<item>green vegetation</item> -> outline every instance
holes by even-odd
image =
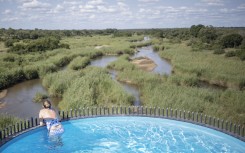
[[[14,125],[16,123],[21,121],[21,119],[10,115],[4,114],[0,114],[0,129],[1,131],[8,127],[10,125]]]
[[[48,98],[48,95],[43,93],[37,92],[34,98],[33,97],[33,102],[37,102],[38,104],[38,102],[42,102],[43,100]]]
[[[59,105],[60,109],[65,110],[83,108],[91,106],[130,106],[134,100],[132,96],[125,91],[116,81],[112,80],[107,70],[112,69],[117,70],[117,80],[135,85],[140,90],[142,105],[149,107],[156,107],[173,108],[192,111],[201,113],[232,121],[241,124],[245,124],[245,70],[245,52],[244,29],[240,28],[218,28],[210,26],[198,25],[194,25],[190,28],[174,29],[124,30],[111,29],[101,30],[67,30],[49,31],[36,29],[34,30],[27,30],[1,29],[1,43],[7,46],[1,46],[0,67],[0,89],[4,89],[19,82],[31,79],[40,78],[43,80],[43,86],[47,88],[50,96],[63,98]],[[175,72],[169,76],[163,76],[143,71],[131,63],[130,56],[141,46],[153,45],[154,50],[162,57],[170,60]],[[118,60],[113,62],[105,69],[88,66],[90,61],[104,55],[119,55]],[[216,85],[222,86],[229,89],[223,90],[219,90],[206,88],[202,88],[200,84],[201,81]],[[39,50],[38,44],[48,38],[53,39],[53,43],[46,46]],[[143,34],[151,36],[151,41],[143,42]],[[13,52],[7,51],[15,46],[20,47]],[[42,99],[43,95],[39,93],[34,97],[37,99]],[[24,45],[23,49],[19,45]]]
[[[64,109],[65,110],[73,109],[84,108],[91,106],[109,106],[107,107],[114,106],[128,106],[132,105],[133,99],[133,97],[126,92],[119,84],[112,80],[109,74],[104,70],[99,68],[89,67],[82,72],[83,76],[73,81],[72,82],[70,86],[64,94],[63,99],[59,104],[60,108]]]

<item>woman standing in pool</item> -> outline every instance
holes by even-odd
[[[58,117],[54,109],[51,108],[51,102],[49,100],[45,100],[43,103],[43,109],[40,110],[39,114],[40,124],[41,126],[45,124],[46,124],[46,126],[48,130],[49,135],[58,135],[63,133],[64,131],[63,127],[60,122],[59,123]]]

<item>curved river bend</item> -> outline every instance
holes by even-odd
[[[32,100],[37,92],[48,94],[47,90],[43,87],[40,79],[34,79],[36,80],[31,80],[23,82],[13,86],[13,87],[8,88],[8,92],[6,96],[0,100],[5,106],[2,108],[0,108],[0,113],[5,113],[23,118],[37,117],[38,113],[41,108],[42,107],[40,103],[34,103]],[[162,75],[164,74],[169,75],[171,74],[172,68],[170,64],[165,60],[161,58],[160,57],[156,52],[155,53],[150,45],[149,47],[147,47],[139,48],[137,53],[131,57],[134,58],[142,56],[143,56],[147,57],[154,61],[157,65],[157,67],[152,71],[155,73]],[[102,57],[97,59],[91,62],[91,66],[105,67],[110,63],[114,61],[119,57],[115,56],[104,56]],[[140,94],[137,88],[131,85],[129,85],[125,83],[119,82],[124,88],[124,89],[135,97],[134,105],[139,107],[140,103]],[[59,103],[60,99],[56,99],[54,98],[50,100],[53,102],[53,106],[57,109],[58,101]],[[110,73],[113,79],[116,81],[115,77],[117,72],[111,70]]]

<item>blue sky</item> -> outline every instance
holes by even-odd
[[[145,28],[168,28],[189,27],[195,24],[200,24],[227,27],[245,27],[245,0],[0,0],[0,28],[31,29],[37,28],[42,29],[100,29],[113,28],[122,29]]]

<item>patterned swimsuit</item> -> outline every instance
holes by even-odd
[[[59,125],[61,125],[59,121],[57,120],[59,119],[44,119],[44,121],[46,124],[46,126],[49,132],[49,135],[58,135],[63,133],[64,131],[63,127],[61,126]],[[56,126],[60,126],[60,128],[55,128],[51,130],[51,127],[55,127]]]

